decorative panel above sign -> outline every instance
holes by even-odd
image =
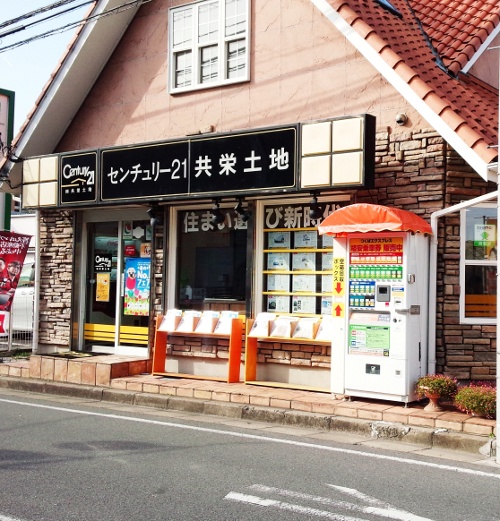
[[[348,117],[302,124],[301,145],[301,167],[300,188],[307,189],[363,187],[368,188],[373,187],[374,175],[375,131],[375,116],[365,115]]]

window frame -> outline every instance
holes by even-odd
[[[225,36],[226,8],[226,0],[202,0],[192,3],[170,8],[168,22],[169,26],[168,57],[169,61],[168,74],[168,83],[169,93],[174,94],[246,82],[250,80],[250,26],[251,0],[246,0],[244,31],[230,36]],[[198,42],[199,18],[200,8],[208,6],[215,3],[218,8],[218,34],[216,39],[202,43]],[[174,15],[183,11],[191,11],[192,22],[190,43],[185,44],[178,44],[174,49]],[[245,41],[245,50],[243,59],[245,64],[245,73],[235,78],[229,78],[229,72],[228,68],[229,62],[228,49],[230,44],[241,40]],[[215,46],[217,50],[217,80],[202,83],[201,56],[203,50]],[[176,87],[177,65],[177,55],[185,55],[191,51],[191,85]]]
[[[491,325],[496,324],[497,319],[496,315],[493,317],[467,317],[465,313],[466,279],[466,268],[470,266],[489,267],[495,267],[497,270],[498,261],[486,259],[466,259],[467,233],[467,212],[476,209],[483,209],[493,210],[496,219],[497,213],[496,214],[497,206],[493,203],[483,203],[460,210],[460,264],[459,268],[460,272],[459,278],[460,284],[459,309],[459,318],[460,324]],[[495,247],[498,248],[498,239],[495,244]],[[498,238],[498,221],[496,233]]]
[[[255,226],[255,243],[254,282],[252,286],[252,309],[254,316],[261,312],[268,312],[267,308],[264,304],[264,300],[263,296],[266,291],[265,271],[267,271],[266,265],[265,221],[267,208],[281,205],[285,206],[309,208],[311,198],[304,196],[278,198],[274,197],[256,201]],[[318,201],[323,205],[329,205],[333,206],[337,204],[345,205],[349,203],[351,197],[347,194],[333,195],[318,197]],[[314,316],[321,317],[321,313],[315,313],[311,315],[307,313],[294,313],[290,312],[276,312],[281,315],[296,316]],[[290,232],[302,230],[304,228],[290,228]],[[316,222],[315,227],[319,224]]]
[[[178,252],[181,247],[181,235],[179,231],[179,225],[181,221],[181,213],[188,211],[210,211],[213,207],[213,203],[201,201],[195,204],[187,202],[177,205],[173,205],[168,208],[169,221],[167,238],[168,252]],[[181,266],[179,260],[178,253],[168,255],[166,266],[165,280],[171,281],[167,286],[165,297],[165,309],[179,308],[178,289],[178,283],[180,279]],[[229,213],[235,207],[229,202],[224,202],[220,204],[220,210],[225,213]],[[248,234],[252,233],[251,228],[247,223],[246,233],[248,238]],[[245,299],[250,298],[248,287],[246,291]],[[248,261],[248,241],[246,255]],[[209,232],[204,233],[217,233],[217,231]]]

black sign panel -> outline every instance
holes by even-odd
[[[109,273],[112,271],[112,254],[95,254],[94,259],[94,273],[102,272]]]
[[[296,146],[297,134],[296,127],[282,129],[252,132],[200,139],[191,141],[190,168],[190,193],[207,193],[246,190],[244,191],[280,188],[295,187]]]
[[[67,204],[96,202],[97,198],[97,189],[96,184],[97,174],[97,152],[89,152],[81,154],[62,155],[60,163],[61,167],[60,174],[60,201],[61,205]]]
[[[257,190],[279,188],[294,188],[296,181],[297,147],[297,127],[292,127],[196,138],[190,140],[143,146],[104,150],[101,153],[101,197],[102,201],[125,200],[152,197]]]
[[[154,145],[133,147],[120,149],[103,150],[101,154],[101,197],[103,201],[110,200],[134,199],[147,197],[188,194],[188,161],[189,145],[187,141]]]

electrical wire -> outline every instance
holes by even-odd
[[[37,40],[51,36],[55,34],[61,33],[76,27],[85,25],[91,22],[94,22],[108,16],[120,13],[132,8],[148,3],[153,0],[134,0],[99,14],[82,19],[83,20],[74,21],[62,26],[45,32],[15,43],[0,47],[0,53],[25,45]]]
[[[87,0],[82,3],[77,5],[50,15],[22,26],[18,26],[6,32],[0,34],[0,39],[5,37],[27,29],[31,27],[66,14],[82,7],[89,4],[94,3],[95,0]]]
[[[37,15],[65,5],[70,4],[78,0],[60,0],[60,1],[24,14],[16,18],[0,23],[0,29],[19,22]]]

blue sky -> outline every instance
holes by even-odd
[[[72,38],[76,29],[72,28],[64,32],[35,41],[11,50],[0,52],[0,88],[15,91],[15,107],[14,130],[15,135],[33,107],[40,93],[65,50],[68,43]],[[70,14],[59,17],[12,35],[0,38],[0,48],[64,25],[70,22],[81,19],[89,8],[88,4]],[[1,23],[53,3],[55,0],[24,0],[18,1],[2,0],[0,22]],[[0,29],[0,34],[17,26],[17,24]],[[29,18],[21,23],[30,23],[40,18]],[[52,11],[43,14],[44,18],[54,11]],[[76,5],[84,2],[75,2]]]

